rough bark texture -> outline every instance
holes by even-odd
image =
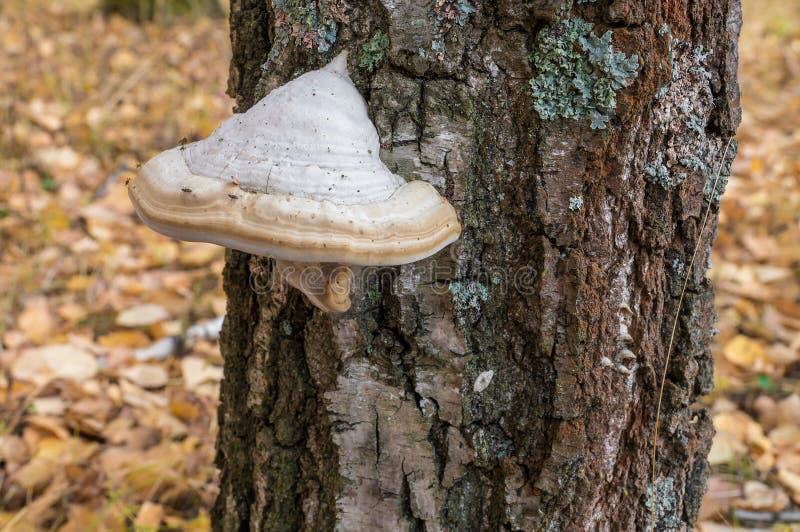
[[[732,155],[723,151],[739,122],[736,43],[740,22],[739,0],[596,0],[564,7],[562,1],[233,0],[231,7],[232,60],[230,90],[242,112],[271,89],[326,62],[342,49],[350,50],[350,72],[368,102],[382,141],[384,162],[405,178],[430,180],[455,204],[465,229],[460,243],[424,262],[371,272],[356,286],[352,310],[330,317],[309,306],[297,290],[270,284],[270,261],[230,250],[224,279],[229,301],[222,341],[225,364],[218,445],[221,490],[213,515],[217,530],[641,530],[649,526],[651,493],[655,491],[657,530],[690,530],[705,488],[707,454],[713,429],[708,415],[693,404],[712,387],[712,361],[708,347],[715,317],[706,261],[715,230],[719,191],[709,189],[718,165]],[[617,92],[616,112],[607,129],[591,130],[587,119],[540,119],[529,82],[537,73],[529,59],[543,30],[558,36],[560,20],[579,18],[595,23],[596,36],[612,29],[614,50],[639,56],[638,78]],[[655,490],[649,480],[658,387],[677,303],[708,201],[713,202],[711,222],[690,275],[666,382]],[[367,46],[379,30],[389,38],[388,49]]]

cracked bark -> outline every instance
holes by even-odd
[[[690,134],[677,110],[685,99],[704,121],[705,164],[714,171],[739,121],[736,42],[740,20],[739,0],[605,0],[573,6],[572,14],[595,23],[598,34],[613,28],[615,49],[642,57],[638,80],[619,93],[616,115],[605,132],[590,130],[586,121],[541,121],[534,110],[528,80],[534,75],[528,61],[538,30],[555,19],[560,2],[503,0],[477,3],[466,24],[449,30],[442,59],[429,51],[437,29],[436,14],[413,0],[349,2],[349,23],[340,25],[334,49],[323,54],[288,40],[262,70],[275,43],[275,1],[233,0],[231,7],[232,62],[229,89],[242,112],[266,92],[302,72],[321,66],[342,49],[351,50],[350,69],[381,135],[383,161],[404,178],[430,180],[455,204],[465,229],[459,244],[417,264],[363,272],[353,295],[353,309],[341,316],[322,315],[294,289],[269,285],[267,262],[230,250],[224,275],[229,304],[221,342],[225,360],[217,460],[223,475],[212,521],[218,530],[645,530],[649,521],[650,454],[657,388],[686,265],[698,240],[706,182],[701,172],[692,172],[678,188],[665,189],[644,180],[646,167],[658,152],[669,158],[675,139]],[[705,259],[716,230],[716,204],[683,305],[665,392],[656,487],[658,530],[691,529],[703,493],[712,427],[708,415],[693,403],[712,386],[712,363],[708,348],[715,317]],[[361,46],[379,28],[391,38],[387,61],[373,74],[357,67]],[[706,92],[684,71],[696,46],[708,51]],[[495,372],[487,388],[475,392],[475,377],[488,370]],[[674,44],[679,79],[671,81],[670,39]],[[486,289],[460,296],[455,286]],[[583,208],[571,210],[569,199],[583,198]],[[654,97],[667,84],[671,95],[660,100]],[[659,35],[665,22],[671,34]]]

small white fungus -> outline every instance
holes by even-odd
[[[474,392],[479,393],[485,390],[490,384],[494,374],[494,370],[489,370],[483,372],[479,374],[474,383],[473,388]]]

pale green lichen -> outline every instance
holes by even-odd
[[[679,275],[683,275],[686,269],[686,265],[682,259],[675,257],[670,264],[673,271],[674,271]]]
[[[372,37],[363,45],[359,61],[359,67],[364,68],[371,72],[378,68],[387,58],[389,43],[389,38],[379,28]]]
[[[569,209],[573,211],[577,211],[581,209],[583,205],[583,200],[582,196],[574,196],[569,198]]]
[[[658,153],[654,162],[648,164],[645,168],[645,180],[651,183],[657,184],[666,190],[679,186],[688,176],[684,173],[672,174],[669,168],[663,163],[663,155]]]
[[[696,46],[693,50],[693,55],[694,59],[698,64],[706,62],[708,57],[713,53],[713,50],[707,50],[709,51],[704,50],[702,46]]]
[[[709,202],[719,202],[726,189],[728,181],[731,171],[731,167],[736,154],[738,145],[736,141],[732,141],[728,150],[723,156],[724,158],[719,169],[719,175],[708,175],[704,187],[704,198]]]
[[[689,129],[695,132],[699,135],[704,134],[706,122],[700,117],[696,115],[692,114],[687,117],[685,124]]]
[[[434,37],[431,43],[431,50],[435,53],[438,60],[443,61],[445,52],[445,38],[454,26],[463,27],[468,20],[470,15],[477,11],[471,0],[433,0],[429,6],[428,11],[434,25]],[[457,42],[459,38],[455,35],[451,35],[450,42]]]
[[[652,485],[648,486],[647,501],[644,503],[649,510],[655,503],[655,518],[658,530],[669,530],[678,529],[680,525],[680,519],[677,512],[678,508],[676,498],[676,491],[673,477],[659,478],[656,482],[655,490],[653,490]]]
[[[487,427],[477,429],[472,435],[472,444],[475,451],[475,456],[476,464],[480,467],[492,467],[500,459],[510,454],[513,449],[513,441],[507,438],[499,428],[493,425]]]
[[[699,171],[705,173],[707,172],[707,168],[705,163],[695,155],[691,156],[687,158],[680,158],[680,164],[689,169],[695,171]]]
[[[488,290],[486,286],[479,282],[471,280],[462,282],[457,280],[450,283],[449,288],[452,295],[455,309],[459,314],[470,310],[480,310],[482,302],[485,302],[488,298]]]
[[[678,39],[669,39],[669,56],[672,68],[671,82],[656,92],[652,108],[656,131],[663,140],[661,152],[651,155],[656,159],[644,168],[644,179],[668,189],[676,187],[691,176],[704,184],[704,193],[706,201],[718,201],[726,186],[727,176],[725,170],[716,182],[712,167],[719,164],[718,160],[725,159],[724,167],[729,167],[733,155],[723,154],[723,140],[709,135],[706,131],[714,108],[714,98],[711,82],[712,76],[708,63],[711,52]],[[661,27],[668,33],[668,27]]]
[[[600,38],[592,32],[594,25],[580,18],[573,18],[543,30],[538,34],[534,51],[530,56],[530,60],[537,71],[537,76],[530,80],[535,109],[542,119],[551,120],[559,117],[575,119],[590,118],[592,129],[605,129],[616,108],[616,93],[638,76],[638,55],[627,56],[621,52],[614,51],[611,41],[613,32],[608,31]]]
[[[291,38],[298,45],[311,49],[315,48],[320,52],[328,52],[336,41],[340,24],[349,23],[349,18],[345,11],[350,7],[345,0],[277,0],[273,2],[275,18],[274,26],[275,36],[269,58],[274,58],[287,46]]]

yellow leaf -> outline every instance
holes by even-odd
[[[86,290],[91,284],[93,280],[93,277],[86,275],[72,275],[68,280],[65,286],[67,290],[74,292],[82,292]]]
[[[170,402],[169,407],[172,414],[184,421],[191,421],[200,415],[200,409],[190,401],[178,398],[180,399],[174,399]]]
[[[762,454],[768,452],[772,449],[772,442],[766,437],[761,426],[746,414],[740,411],[733,411],[731,412],[723,412],[713,417],[713,423],[716,430],[721,433],[726,432],[735,435],[738,439],[752,448],[758,454]]]
[[[152,340],[143,332],[135,330],[126,330],[124,331],[118,331],[107,334],[98,338],[98,344],[104,347],[110,348],[117,347],[128,347],[137,348],[149,346]]]
[[[190,267],[195,267],[204,266],[224,254],[224,248],[211,244],[199,242],[181,242],[181,254],[179,260],[182,265]]]
[[[737,335],[726,344],[724,348],[724,355],[727,360],[737,365],[744,367],[751,367],[755,365],[762,365],[766,362],[766,358],[764,349],[759,343],[744,335]]]
[[[42,212],[42,220],[45,228],[50,232],[66,229],[70,226],[70,222],[69,215],[61,208],[55,205],[51,205]]]

